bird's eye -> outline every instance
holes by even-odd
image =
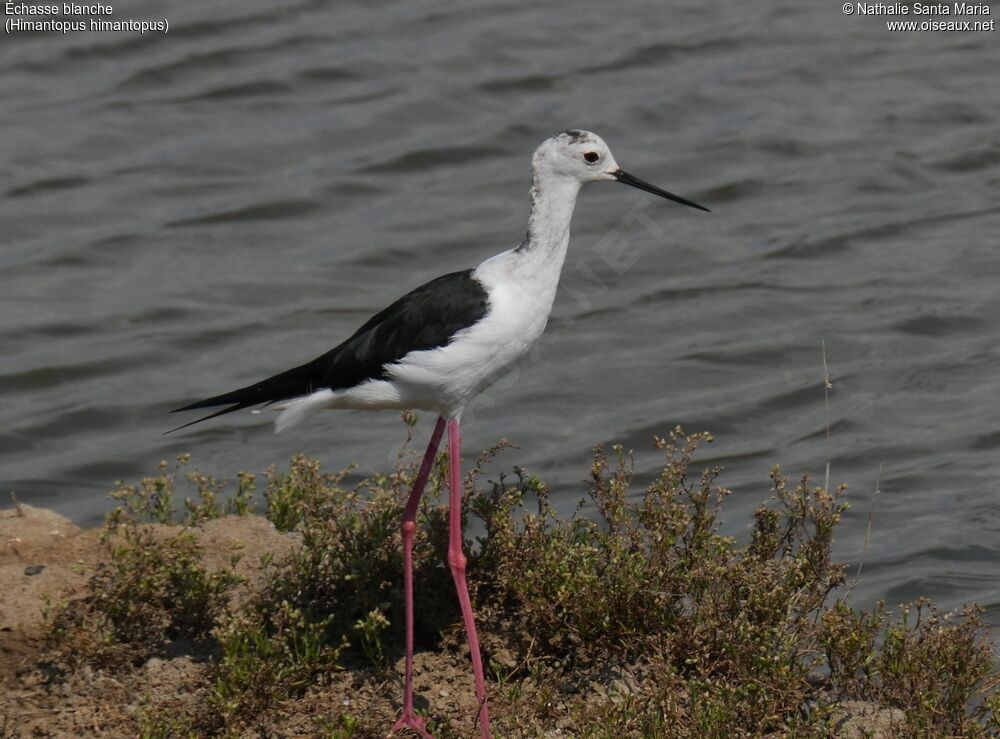
[[[583,156],[586,162],[590,164],[596,163],[599,158],[599,154],[595,152],[591,151],[590,152],[586,152]]]

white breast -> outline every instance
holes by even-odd
[[[509,251],[481,265],[474,274],[486,288],[489,298],[487,314],[473,326],[459,331],[448,345],[437,349],[411,353],[388,369],[388,374],[399,392],[401,402],[451,415],[459,415],[469,401],[511,369],[543,332],[551,309],[556,287],[533,279],[526,283],[516,280],[504,262],[511,259]]]

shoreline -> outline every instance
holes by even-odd
[[[644,491],[631,491],[630,457],[619,447],[595,450],[589,493],[602,520],[558,519],[543,483],[520,470],[496,483],[478,479],[478,464],[466,484],[465,512],[482,520],[485,535],[466,551],[497,736],[704,736],[890,737],[937,733],[985,738],[1000,733],[997,657],[975,608],[947,615],[920,601],[901,614],[852,609],[836,595],[845,582],[843,566],[831,560],[833,533],[845,508],[838,494],[772,473],[773,496],[759,508],[746,546],[718,533],[716,517],[730,491],[715,484],[719,470],[687,470],[696,448],[711,437],[677,430],[655,444],[666,454],[663,476]],[[315,460],[299,455],[284,469],[265,472],[264,515],[254,513],[256,479],[241,472],[230,496],[216,479],[187,469],[187,458],[111,495],[120,504],[101,528],[83,529],[56,513],[27,505],[0,509],[0,736],[322,736],[339,738],[384,736],[401,706],[403,669],[398,517],[415,470],[403,458],[395,471],[346,488],[345,473],[323,473]],[[416,706],[439,738],[474,734],[477,705],[459,616],[444,561],[447,510],[432,493],[421,509],[415,551],[417,594]],[[439,494],[444,486],[440,464],[430,486]],[[184,479],[196,493],[177,504]]]

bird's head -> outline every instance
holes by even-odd
[[[567,130],[543,142],[536,150],[532,159],[533,172],[537,181],[555,177],[572,179],[581,184],[603,181],[614,181],[626,184],[685,205],[707,211],[705,207],[652,185],[622,170],[617,163],[610,149],[601,137],[589,131],[577,130]]]

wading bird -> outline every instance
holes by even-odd
[[[276,430],[280,432],[321,409],[422,409],[439,415],[402,516],[405,616],[405,682],[403,711],[392,731],[408,728],[428,738],[425,722],[413,710],[413,594],[412,551],[418,505],[446,426],[448,431],[450,518],[448,563],[452,573],[469,644],[478,701],[481,737],[491,735],[483,669],[466,579],[461,527],[460,417],[470,401],[509,370],[540,336],[548,321],[568,246],[571,217],[582,184],[613,180],[703,211],[708,209],[641,180],[620,169],[604,140],[589,131],[568,130],[543,142],[532,155],[532,202],[526,239],[519,245],[482,262],[476,268],[447,274],[414,289],[368,320],[344,342],[316,359],[251,385],[184,406],[176,411],[224,406],[221,410],[178,428],[256,405],[277,405]]]

